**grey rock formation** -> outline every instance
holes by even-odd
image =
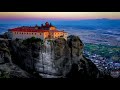
[[[54,61],[57,68],[58,66],[60,73],[61,71],[62,76],[70,78],[90,78],[88,79],[93,78],[98,78],[100,73],[99,72],[99,71],[95,65],[88,59],[84,57],[83,52],[83,48],[84,46],[82,42],[79,38],[80,37],[74,36],[69,36],[67,41],[66,41],[62,39],[56,40],[57,44],[55,47],[55,51],[57,51],[59,52],[56,52],[55,56],[55,60]]]
[[[17,40],[6,42],[10,45],[8,46],[4,45],[7,49],[3,54],[0,49],[0,58],[5,58],[0,60],[0,63],[4,63],[6,61],[12,62],[20,67],[24,70],[32,74],[33,75],[38,74],[36,75],[41,76],[44,78],[75,78],[86,79],[90,79],[99,78],[100,76],[100,72],[94,64],[88,59],[84,57],[83,52],[83,48],[84,46],[82,42],[79,37],[75,36],[69,36],[67,42],[65,39],[61,38],[54,40],[44,42],[40,41],[31,42],[31,40],[27,41],[19,40]],[[25,75],[26,74],[22,75],[25,76]],[[4,51],[3,49],[2,51]]]
[[[20,68],[16,65],[12,63],[11,55],[9,47],[9,41],[4,40],[6,41],[2,40],[0,42],[0,78],[32,78],[33,76],[29,74],[25,71]]]

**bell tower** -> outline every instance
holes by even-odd
[[[49,26],[49,23],[47,22],[46,21],[45,26]]]

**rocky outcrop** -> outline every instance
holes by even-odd
[[[9,41],[4,40],[0,40],[0,78],[33,78],[33,76],[29,74],[25,71],[21,69],[21,68],[16,65],[12,63],[11,55],[9,47]]]
[[[83,55],[83,51],[84,45],[80,39],[79,37],[70,35],[72,36],[69,36],[67,42],[65,39],[61,38],[55,40],[51,40],[44,42],[40,40],[35,41],[35,38],[32,42],[31,39],[27,40],[15,40],[7,42],[9,45],[10,46],[6,46],[5,52],[0,54],[2,58],[4,57],[0,62],[3,63],[7,62],[12,63],[12,62],[20,67],[24,70],[33,75],[37,75],[38,78],[42,78],[40,77],[47,78],[69,78],[86,79],[90,79],[101,78],[101,73],[93,63]]]
[[[58,43],[55,45],[55,59],[54,61],[57,68],[58,66],[59,70],[64,77],[71,78],[78,78],[76,79],[80,78],[83,79],[98,78],[100,73],[99,72],[99,71],[95,65],[88,59],[84,57],[83,52],[83,48],[84,46],[82,42],[79,38],[80,37],[74,36],[69,36],[67,41],[66,41],[63,39],[59,39],[54,42]]]

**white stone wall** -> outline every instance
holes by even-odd
[[[15,32],[17,33],[13,32],[10,34],[10,37],[12,37],[12,39],[17,39],[15,38],[21,39],[25,39],[33,37],[42,39],[43,41],[44,39],[45,34],[42,32],[17,32],[19,33]],[[56,35],[54,34],[56,33],[50,33],[53,37],[54,39],[57,35],[58,38],[59,35],[63,35],[62,34]],[[64,38],[67,40],[68,34],[69,33],[63,33]],[[21,33],[21,34],[20,35],[20,33]],[[22,33],[23,33],[23,34],[22,35]],[[24,35],[24,33],[25,33],[25,34]],[[28,33],[28,34],[27,35],[27,33]],[[32,33],[33,33],[33,34],[32,35]]]
[[[18,39],[27,39],[27,38],[35,37],[36,38],[44,39],[44,34],[42,32],[40,36],[40,33],[37,32],[26,32],[26,34],[24,34],[24,32],[21,32],[21,35],[20,32],[18,34],[15,34],[15,32],[12,32],[12,39],[16,39],[17,37]],[[23,33],[23,34],[22,33]],[[28,33],[28,34],[27,34]],[[32,34],[33,33],[33,34]]]

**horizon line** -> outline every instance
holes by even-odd
[[[67,19],[63,18],[61,19],[57,18],[55,19],[47,18],[49,19],[37,18],[0,18],[0,20],[19,20],[17,21],[21,20],[25,20],[23,21],[27,20],[25,21],[30,20],[40,20],[44,21],[48,20],[52,21],[50,20],[55,21],[66,21],[64,20],[68,21],[66,20],[70,21],[74,21],[85,20],[93,20],[100,19],[104,19],[108,20],[106,19],[111,20],[120,20],[120,18],[90,18],[76,19],[69,19],[65,18]]]

